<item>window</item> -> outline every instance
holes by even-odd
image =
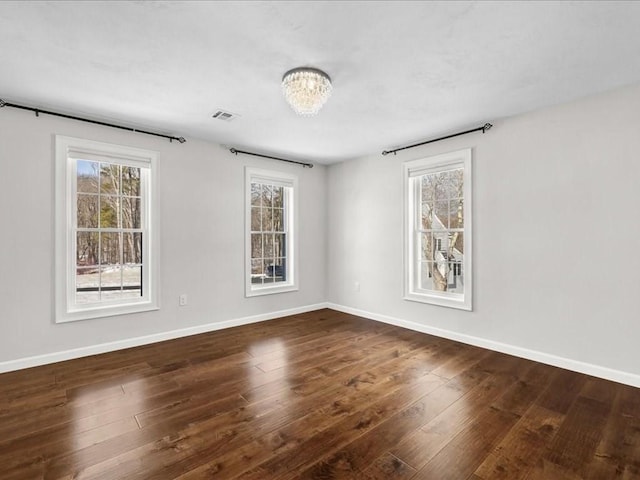
[[[154,152],[68,137],[56,136],[56,322],[64,322],[157,309],[157,256],[155,192],[155,165],[158,155]]]
[[[297,290],[296,257],[296,233],[295,226],[297,177],[281,173],[247,168],[246,177],[246,297]]]
[[[470,310],[472,309],[471,232],[471,150],[469,149],[404,163],[405,196],[405,299]]]

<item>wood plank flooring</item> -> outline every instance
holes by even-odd
[[[640,479],[640,390],[627,386],[332,311],[323,310],[251,325],[0,375],[0,480],[140,479],[240,479],[499,480]]]

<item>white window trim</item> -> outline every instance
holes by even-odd
[[[60,323],[154,310],[159,309],[159,240],[159,221],[156,186],[158,152],[76,138],[56,135],[55,180],[55,322]],[[76,161],[69,155],[83,154],[89,159],[98,159],[136,166],[142,166],[149,169],[147,203],[142,219],[148,233],[148,246],[143,251],[143,275],[146,295],[140,300],[97,305],[77,306],[73,300],[75,293],[75,240],[73,236],[76,202]]]
[[[298,263],[297,259],[298,245],[298,177],[292,174],[249,167],[245,167],[245,296],[250,297],[295,291],[299,290],[298,281]],[[276,184],[283,184],[292,188],[291,196],[286,213],[287,217],[289,237],[287,243],[287,281],[273,286],[258,286],[251,283],[251,184],[253,180],[270,181]]]
[[[473,278],[472,263],[472,152],[470,148],[411,161],[403,163],[404,208],[404,299],[407,300],[472,311]],[[464,255],[463,266],[465,286],[463,294],[422,290],[417,288],[416,256],[418,252],[416,241],[415,227],[418,213],[419,191],[415,182],[411,181],[412,178],[427,173],[440,171],[455,166],[461,166],[465,169],[463,174],[464,216]]]

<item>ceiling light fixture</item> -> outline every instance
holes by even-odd
[[[331,94],[332,90],[331,78],[324,72],[315,68],[301,67],[290,70],[284,74],[282,81],[282,87],[285,98],[289,104],[298,115],[315,115],[323,106]]]

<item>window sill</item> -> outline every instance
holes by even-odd
[[[64,323],[78,321],[136,313],[159,310],[159,306],[155,303],[149,302],[141,302],[139,303],[96,307],[69,311],[65,312],[57,312],[56,317],[56,323]]]
[[[249,298],[250,297],[282,293],[290,292],[299,290],[298,286],[289,284],[290,285],[285,285],[270,287],[264,287],[249,289],[245,292],[245,297]]]
[[[464,310],[468,311],[472,311],[472,306],[469,301],[465,301],[464,298],[458,298],[440,295],[416,293],[407,293],[403,296],[404,300],[435,305]]]

